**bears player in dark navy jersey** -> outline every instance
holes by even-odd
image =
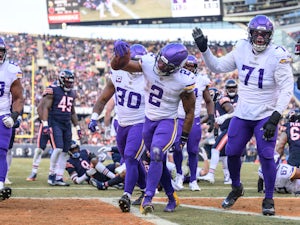
[[[76,96],[75,92],[73,91],[74,77],[74,73],[69,70],[64,70],[60,72],[58,79],[58,84],[53,84],[46,88],[42,100],[38,107],[38,113],[43,125],[42,132],[47,135],[50,135],[54,149],[50,159],[50,166],[49,171],[48,184],[53,186],[57,185],[60,186],[69,186],[69,184],[62,181],[68,155],[67,153],[70,148],[72,137],[72,123],[77,129],[79,137],[80,139],[81,133],[78,122],[78,118],[75,111],[74,103]]]
[[[216,138],[215,144],[212,146],[211,153],[211,157],[209,170],[208,174],[199,178],[199,179],[207,181],[214,184],[215,180],[214,174],[221,155],[221,157],[223,164],[224,184],[231,184],[230,175],[228,169],[227,162],[227,158],[225,154],[225,146],[227,142],[227,131],[229,124],[230,120],[233,115],[234,108],[230,101],[229,97],[221,95],[218,89],[211,87],[209,89],[212,100],[215,102],[215,117],[216,124],[215,131],[221,130],[221,133],[215,132]]]
[[[288,122],[284,125],[278,141],[276,151],[282,156],[284,152],[284,148],[287,143],[289,147],[289,156],[287,160],[287,164],[300,168],[300,109],[295,109],[297,110],[291,110],[288,114]]]
[[[106,148],[101,148],[100,151],[101,151],[98,157],[93,153],[86,149],[80,149],[80,146],[74,141],[72,141],[71,147],[68,153],[69,153],[70,157],[67,162],[66,169],[70,176],[72,180],[75,184],[81,184],[87,182],[95,186],[99,190],[104,190],[111,186],[117,185],[123,183],[125,175],[125,172],[118,175],[114,174],[115,168],[119,165],[119,161],[120,157],[115,156],[120,153],[112,148],[108,150],[114,151],[112,159],[113,159],[114,163],[109,164],[106,166],[102,164],[106,157]]]

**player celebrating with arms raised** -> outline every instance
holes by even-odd
[[[228,165],[230,174],[232,181],[232,190],[222,204],[222,208],[230,208],[240,196],[244,194],[243,186],[240,179],[241,161],[241,156],[244,148],[254,133],[257,143],[257,148],[262,170],[265,180],[265,197],[262,203],[262,211],[263,215],[275,215],[275,210],[273,196],[276,173],[276,166],[273,158],[277,135],[277,126],[281,118],[281,115],[286,108],[291,98],[293,90],[293,79],[292,70],[290,64],[292,60],[290,55],[286,49],[271,43],[272,37],[274,30],[273,24],[269,18],[263,15],[257,15],[248,23],[248,40],[244,39],[238,42],[235,49],[226,55],[220,58],[215,57],[207,46],[207,37],[203,35],[201,28],[195,28],[192,34],[197,45],[201,52],[206,64],[211,71],[219,73],[233,71],[237,68],[240,82],[238,91],[239,97],[234,113],[234,117],[231,120],[228,130],[228,142],[226,148],[226,153],[228,157]]]

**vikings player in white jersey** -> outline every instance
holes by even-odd
[[[278,193],[285,194],[294,194],[298,196],[299,196],[300,192],[300,169],[295,166],[290,165],[285,163],[279,163],[277,167],[277,170],[275,184],[274,190]],[[263,181],[264,181],[264,177],[261,168],[261,166],[258,171],[259,178]],[[275,161],[279,158],[274,157]]]
[[[265,197],[262,203],[262,215],[275,215],[273,195],[276,173],[276,166],[273,159],[274,151],[277,135],[277,126],[281,118],[281,115],[286,108],[292,96],[293,88],[293,78],[292,69],[290,64],[292,60],[290,54],[284,47],[276,45],[271,42],[274,29],[272,21],[267,17],[263,15],[257,15],[248,23],[248,40],[244,39],[239,41],[236,45],[235,49],[226,55],[220,58],[215,57],[207,46],[207,37],[204,36],[200,28],[195,28],[192,34],[206,64],[211,71],[219,73],[232,71],[237,69],[239,78],[239,87],[238,92],[239,98],[228,131],[228,142],[226,148],[226,153],[228,157],[228,165],[232,182],[232,190],[222,204],[222,208],[230,208],[240,196],[244,195],[244,190],[240,180],[241,161],[240,157],[245,146],[254,134],[257,142],[257,148],[265,180]]]
[[[146,117],[143,129],[143,136],[146,148],[150,151],[150,164],[147,176],[147,185],[144,199],[140,207],[141,213],[145,214],[153,212],[154,208],[152,203],[152,199],[155,194],[156,187],[160,182],[163,187],[168,198],[168,203],[164,210],[166,212],[173,212],[179,203],[178,198],[171,184],[171,176],[166,165],[166,158],[168,149],[173,145],[177,132],[177,117],[179,102],[182,100],[186,115],[181,135],[181,146],[183,146],[186,142],[194,120],[195,96],[194,92],[195,80],[195,75],[191,72],[183,68],[187,58],[188,52],[185,46],[179,43],[169,43],[161,49],[157,55],[149,54],[143,56],[139,62],[131,60],[125,65],[121,69],[131,72],[143,72],[145,79],[145,113]],[[115,55],[111,63],[118,63],[118,59],[122,58],[128,53],[129,47],[127,43],[121,40],[117,40],[114,47]]]
[[[7,52],[5,43],[3,39],[4,38],[0,38],[0,138],[0,201],[7,199],[11,196],[11,189],[8,187],[4,187],[4,183],[7,172],[7,162],[6,157],[9,146],[12,133],[12,128],[15,122],[22,111],[24,105],[23,88],[21,83],[21,79],[23,75],[21,70],[19,66],[15,63],[6,59],[6,54]]]
[[[111,77],[108,82],[102,93],[99,97],[93,109],[93,113],[91,117],[91,121],[88,128],[93,132],[95,132],[97,128],[97,121],[99,116],[107,103],[114,94],[115,100],[115,105],[118,115],[118,124],[116,140],[119,151],[124,161],[125,161],[126,169],[124,192],[123,196],[120,198],[119,203],[122,212],[129,212],[131,203],[130,199],[135,186],[138,182],[139,187],[144,190],[146,186],[146,172],[141,160],[140,160],[144,150],[144,142],[142,136],[142,131],[145,118],[144,78],[143,73],[129,73],[123,70],[111,70]],[[130,49],[132,60],[137,60],[148,52],[145,47],[139,44],[133,44]]]
[[[211,82],[208,77],[198,73],[198,61],[196,57],[192,55],[189,55],[185,64],[184,67],[192,72],[196,74],[195,93],[196,99],[194,115],[195,115],[194,122],[187,142],[188,164],[190,171],[190,175],[189,186],[190,190],[195,191],[200,191],[200,188],[197,183],[196,175],[198,164],[199,143],[201,139],[201,132],[202,134],[200,118],[201,110],[201,105],[204,98],[207,109],[208,119],[207,123],[210,127],[209,133],[213,129],[214,125],[214,103],[211,98],[209,92],[208,87]],[[173,188],[176,190],[183,190],[183,181],[184,177],[182,173],[182,166],[183,156],[181,147],[179,145],[180,136],[185,116],[185,112],[181,101],[178,110],[178,128],[177,137],[175,143],[173,147],[174,149],[173,156],[176,167],[177,174],[174,182],[172,181]]]

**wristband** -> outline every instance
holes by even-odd
[[[43,127],[47,127],[48,125],[48,121],[46,121],[42,120]]]
[[[11,113],[11,117],[15,123],[15,120],[16,122],[18,115],[19,117],[19,113],[14,111],[14,112]]]
[[[189,133],[183,131],[181,135],[181,138],[186,139],[188,139]]]

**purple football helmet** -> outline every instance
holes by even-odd
[[[72,72],[69,70],[64,70],[60,72],[59,77],[59,84],[64,90],[64,91],[68,92],[69,91],[73,88],[74,82],[74,76],[73,72]]]
[[[3,39],[3,38],[0,37],[0,64],[3,64],[5,60],[6,56],[6,45]]]
[[[271,41],[274,30],[273,24],[272,22],[267,16],[263,15],[257,15],[249,22],[248,27],[248,37],[255,51],[260,52],[264,51],[270,42]]]
[[[198,61],[196,57],[192,55],[188,55],[186,62],[184,66],[184,68],[196,74],[197,73],[198,65]]]
[[[237,90],[238,86],[236,81],[232,79],[230,79],[226,81],[225,84],[225,89],[228,96],[232,98],[236,96],[237,94]]]
[[[187,59],[188,53],[187,49],[186,48],[183,44],[177,43],[170,43],[161,49],[156,58],[155,64],[153,69],[155,73],[161,76],[168,76],[173,73],[179,70],[179,69],[183,67]]]
[[[143,45],[139,44],[134,44],[130,46],[130,51],[131,59],[134,60],[139,60],[142,56],[147,54],[147,50]]]

